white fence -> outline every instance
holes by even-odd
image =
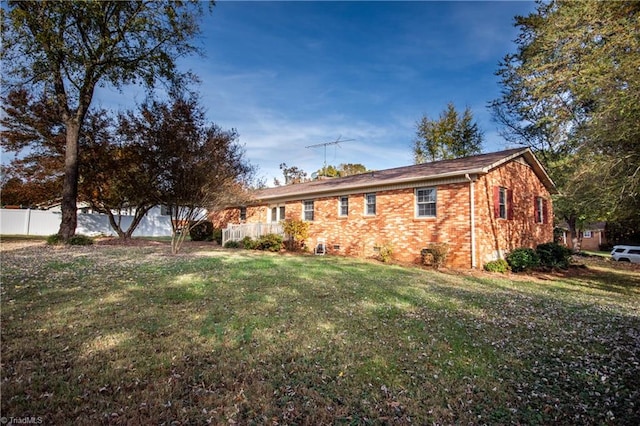
[[[222,243],[223,245],[228,241],[239,241],[248,236],[254,239],[269,234],[273,234],[284,235],[283,226],[279,223],[273,222],[275,223],[250,223],[233,225],[229,224],[227,228],[222,230]]]
[[[61,221],[61,213],[48,211],[24,209],[0,209],[0,235],[27,235],[48,236],[58,232]],[[112,228],[106,215],[99,214],[77,213],[78,220],[76,234],[80,234],[92,236],[98,235],[117,236],[117,234]],[[135,230],[132,236],[171,236],[172,232],[170,216],[145,216]],[[134,216],[120,216],[122,228],[126,230],[132,222]]]

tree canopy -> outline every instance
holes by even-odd
[[[206,219],[206,209],[218,209],[229,201],[228,197],[239,194],[241,186],[248,186],[255,170],[245,159],[243,147],[238,143],[238,133],[234,130],[224,130],[212,123],[207,122],[204,112],[197,99],[174,96],[170,102],[151,100],[142,104],[137,112],[130,111],[125,118],[121,118],[121,127],[126,126],[125,132],[136,145],[145,147],[153,161],[154,204],[166,206],[171,213],[173,229],[172,248],[174,253],[178,251],[190,227]]]
[[[93,209],[108,216],[110,224],[120,238],[129,239],[150,208],[156,205],[156,195],[155,178],[158,173],[153,148],[144,144],[127,132],[126,114],[120,114],[116,120],[105,111],[101,110],[89,115],[81,140],[86,140],[86,148],[81,151],[80,168],[79,199],[90,203]],[[123,212],[134,215],[128,228],[124,229],[121,221]]]
[[[471,110],[467,107],[461,116],[453,104],[449,103],[438,119],[431,119],[425,115],[416,123],[416,138],[413,149],[414,162],[418,164],[426,162],[470,156],[481,153],[483,136],[473,118]]]
[[[342,163],[337,166],[329,165],[318,170],[317,169],[316,176],[333,177],[342,177],[364,173],[365,173],[369,170],[363,164],[357,163]]]
[[[5,152],[12,152],[16,155],[9,164],[3,166],[2,204],[34,206],[58,200],[61,194],[64,163],[64,150],[65,142],[64,127],[59,118],[52,110],[49,103],[45,97],[34,98],[26,89],[11,91],[1,99],[4,112],[1,118],[0,145]]]
[[[283,173],[284,180],[284,184],[286,185],[305,182],[308,181],[307,174],[305,171],[296,166],[289,166],[285,163],[281,163],[279,167]],[[280,183],[278,179],[274,178],[274,183],[276,186],[280,186]]]
[[[169,206],[174,219],[172,223],[181,227],[189,224],[208,208],[214,209],[229,201],[229,197],[241,197],[253,174],[253,168],[244,160],[242,147],[238,144],[235,130],[225,131],[206,121],[204,113],[196,98],[185,98],[175,94],[169,103],[150,99],[137,109],[121,113],[116,117],[104,110],[90,110],[85,121],[79,142],[81,146],[79,162],[79,200],[88,202],[93,209],[107,215],[113,228],[121,238],[129,238],[148,210],[155,205]],[[55,201],[58,193],[54,191],[45,191],[52,185],[61,186],[60,170],[64,160],[64,138],[60,131],[63,127],[54,114],[50,114],[46,100],[32,98],[24,89],[10,94],[4,99],[6,115],[2,120],[3,129],[0,140],[4,148],[16,152],[27,146],[31,148],[27,154],[15,158],[9,166],[10,174],[3,183],[3,204],[31,205]],[[122,229],[120,212],[134,210],[134,217],[128,229]]]
[[[496,121],[502,125],[502,134],[508,141],[529,146],[537,153],[564,194],[556,202],[557,212],[568,221],[585,220],[632,220],[640,225],[640,27],[638,2],[578,2],[555,0],[539,4],[535,13],[515,18],[520,31],[517,52],[504,58],[497,73],[503,85],[502,96],[491,103]]]
[[[284,181],[285,185],[307,182],[314,179],[322,177],[343,177],[367,172],[368,170],[365,166],[359,163],[343,163],[338,165],[340,166],[327,165],[313,173],[311,178],[308,178],[307,172],[296,166],[289,166],[285,163],[281,163],[280,168],[283,173]],[[280,180],[274,177],[274,186],[280,186],[281,184]]]
[[[142,84],[151,89],[158,81],[165,81],[173,85],[182,85],[190,73],[178,72],[177,58],[197,51],[190,41],[200,32],[197,20],[204,10],[198,1],[178,2],[166,1],[101,1],[91,2],[31,1],[10,1],[2,11],[2,44],[0,55],[3,65],[3,84],[11,88],[25,87],[37,98],[43,97],[64,127],[65,142],[62,193],[62,221],[59,234],[64,240],[75,234],[78,187],[79,147],[80,133],[91,104],[96,86],[100,84],[108,84],[120,89],[129,84]]]

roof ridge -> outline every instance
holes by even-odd
[[[269,200],[284,199],[293,197],[316,196],[323,194],[332,194],[377,187],[396,185],[406,185],[410,183],[464,178],[469,179],[470,175],[482,175],[497,167],[522,156],[530,165],[546,187],[553,193],[558,193],[553,182],[535,156],[529,147],[521,147],[470,156],[398,167],[389,169],[375,170],[367,172],[343,177],[319,180],[261,189],[254,192],[255,200]]]
[[[529,148],[523,147],[521,148],[512,148],[505,150],[495,151],[491,152],[472,155],[464,157],[460,157],[454,158],[437,160],[433,161],[416,164],[409,165],[386,169],[382,169],[378,171],[389,170],[394,170],[403,168],[407,168],[419,166],[438,164],[449,162],[459,161],[488,156],[490,155],[503,154],[506,158],[506,152],[510,154],[520,151],[525,151]]]
[[[422,163],[375,170],[371,170],[361,173],[339,177],[333,177],[329,179],[320,179],[297,183],[273,187],[265,188],[267,190],[277,188],[288,187],[294,185],[299,189],[301,185],[310,186],[321,184],[328,182],[335,182],[347,180],[353,180],[358,176],[369,174],[382,173],[414,168],[425,167],[442,164],[449,162],[463,161],[492,155],[503,154],[501,157],[507,157],[518,151],[524,152],[529,149],[525,147],[519,148],[512,148],[504,150],[478,154],[465,157],[461,157],[450,159],[445,159]]]

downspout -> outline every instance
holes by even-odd
[[[470,182],[470,211],[471,245],[471,265],[474,270],[477,266],[476,263],[476,255],[475,226],[475,200],[474,191],[475,193],[474,181],[469,174],[465,174],[465,178]]]

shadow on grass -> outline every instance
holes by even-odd
[[[605,423],[615,421],[630,424],[639,418],[632,400],[638,397],[638,336],[628,331],[639,329],[637,310],[601,305],[602,294],[589,302],[568,291],[550,294],[529,283],[522,286],[502,280],[455,276],[339,258],[297,257],[235,252],[208,257],[153,257],[149,251],[122,251],[102,252],[90,261],[69,261],[68,253],[53,253],[38,271],[14,267],[8,275],[3,269],[3,415],[43,415],[47,423],[199,423],[210,422],[314,424],[423,423]]]
[[[622,294],[628,296],[634,295],[636,296],[640,295],[640,271],[601,270],[587,269],[588,270],[578,276],[564,278],[563,280],[575,286],[593,288],[607,292],[613,292]]]

